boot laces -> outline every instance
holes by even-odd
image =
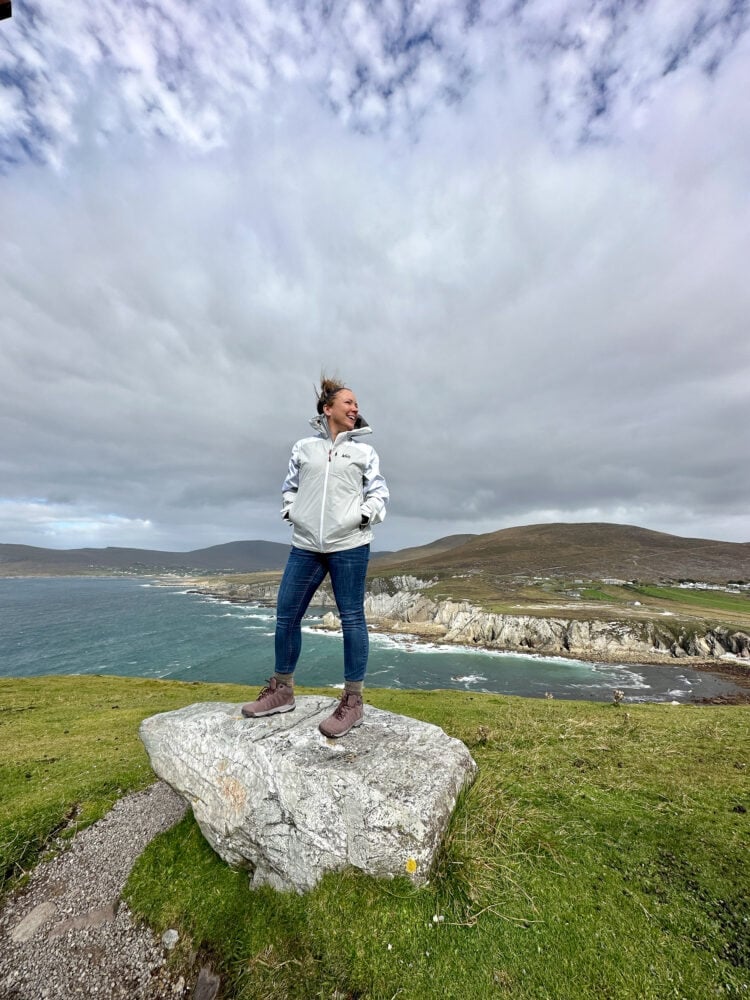
[[[272,689],[270,679],[268,684],[261,690],[256,701],[260,701],[265,698],[273,694],[274,690]]]
[[[348,708],[353,707],[349,705],[348,701],[350,693],[346,691],[342,696],[338,706],[333,713],[334,717],[341,719],[343,718]]]

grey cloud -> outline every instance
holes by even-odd
[[[187,103],[174,111],[174,128],[148,140],[149,114],[126,128],[147,75],[154,86],[187,73],[197,96],[201,78],[180,61],[187,45],[209,75],[211,52],[240,8],[227,5],[209,42],[201,42],[201,13],[161,5],[118,57],[130,60],[132,90],[89,95],[73,117],[75,141],[56,167],[18,165],[0,177],[2,230],[0,415],[4,443],[0,537],[5,540],[101,541],[188,548],[238,537],[289,538],[278,517],[278,496],[292,442],[306,432],[320,368],[340,373],[356,390],[394,496],[378,542],[392,548],[460,531],[479,531],[542,519],[616,519],[686,533],[750,538],[743,502],[750,485],[742,457],[749,360],[745,324],[750,296],[745,275],[750,228],[745,190],[748,111],[737,99],[747,86],[746,40],[738,42],[713,77],[693,65],[670,74],[637,120],[611,112],[611,144],[560,149],[536,117],[540,82],[558,72],[554,52],[532,73],[510,60],[492,74],[466,34],[480,28],[454,15],[437,46],[467,53],[477,78],[461,106],[444,106],[432,95],[418,138],[362,134],[331,117],[308,79],[253,85],[254,103],[220,117],[222,144],[180,130],[191,116]],[[274,13],[257,5],[258,46],[313,62],[316,81],[349,58],[347,48],[310,55],[293,6]],[[234,81],[236,40],[212,82],[207,107]],[[617,62],[636,76],[634,21],[617,38]],[[375,52],[393,26],[377,24],[370,10],[361,49]],[[93,37],[109,38],[123,12],[104,5]],[[529,3],[518,13],[516,31],[543,31]],[[102,57],[84,46],[84,70],[95,80]],[[578,125],[587,112],[579,99],[560,129]],[[575,4],[563,4],[568,24],[583,16]],[[661,7],[640,31],[656,30]],[[70,58],[77,34],[60,42]],[[588,54],[574,74],[596,62]],[[628,107],[628,84],[617,96]]]

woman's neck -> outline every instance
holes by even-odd
[[[349,429],[343,426],[339,426],[338,423],[330,418],[326,417],[329,431],[329,436],[333,442],[339,434]]]

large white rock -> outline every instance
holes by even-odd
[[[139,731],[155,772],[187,800],[206,839],[228,864],[250,868],[254,885],[266,884],[282,890],[306,891],[314,886],[324,873],[352,866],[377,876],[407,875],[417,882],[425,881],[461,790],[473,777],[477,767],[464,744],[433,725],[365,705],[364,724],[337,741],[325,738],[316,727],[334,709],[337,700],[319,696],[296,696],[296,711],[254,720],[243,719],[239,704],[203,703],[144,719]]]

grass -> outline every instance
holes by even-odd
[[[534,582],[511,581],[495,578],[483,572],[466,576],[452,577],[445,575],[423,592],[434,600],[466,600],[490,612],[513,615],[529,615],[533,617],[561,617],[567,619],[608,620],[615,616],[623,620],[655,621],[662,625],[664,612],[690,617],[712,627],[747,630],[750,626],[750,594],[731,593],[709,590],[695,590],[669,586],[632,583],[622,585],[606,584],[596,581],[578,582],[563,578],[551,578]]]
[[[747,864],[750,750],[749,707],[635,706],[537,700],[451,692],[404,692],[368,691],[371,704],[431,721],[468,744],[480,768],[476,782],[461,798],[429,885],[417,889],[404,879],[376,880],[352,871],[328,876],[306,896],[249,889],[246,873],[231,870],[211,851],[191,817],[154,841],[137,862],[126,891],[130,904],[159,931],[176,926],[182,935],[173,961],[188,964],[209,957],[224,978],[223,996],[244,1000],[275,998],[496,998],[601,999],[747,996],[750,989],[750,875]],[[119,794],[150,782],[150,771],[135,731],[141,717],[199,700],[244,700],[247,689],[99,677],[0,681],[0,749],[3,761],[0,835],[5,871],[19,873],[79,807],[78,823],[93,820]]]
[[[76,829],[100,818],[124,792],[145,787],[155,779],[136,733],[140,720],[148,715],[199,700],[228,698],[229,687],[218,685],[171,684],[145,680],[82,676],[0,680],[0,891],[8,880],[22,873],[58,835],[70,838]]]
[[[661,604],[678,606],[684,609],[694,610],[697,614],[706,615],[717,612],[741,620],[750,621],[750,594],[734,594],[721,591],[691,589],[643,584],[632,584],[627,586],[627,590],[642,597],[654,599]]]

